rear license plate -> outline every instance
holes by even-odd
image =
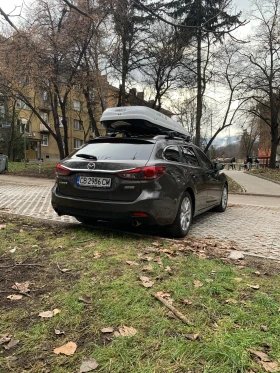
[[[80,176],[77,180],[77,184],[80,186],[87,186],[105,188],[109,188],[111,185],[111,178],[93,177],[89,177]]]

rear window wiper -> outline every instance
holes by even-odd
[[[97,160],[97,157],[93,155],[87,154],[77,154],[76,157],[79,157],[88,159]]]

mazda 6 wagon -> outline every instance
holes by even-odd
[[[56,167],[56,182],[52,190],[52,206],[58,215],[72,215],[79,221],[86,224],[93,224],[98,220],[128,223],[137,226],[143,224],[164,226],[172,237],[184,237],[189,231],[193,217],[211,209],[223,213],[227,208],[228,184],[225,174],[219,172],[222,168],[222,164],[213,164],[201,150],[189,141],[169,134],[144,136],[106,136],[93,139],[59,163]]]

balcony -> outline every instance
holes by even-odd
[[[47,132],[48,134],[49,131],[47,127],[42,123],[40,123],[40,132]]]

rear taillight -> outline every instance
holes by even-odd
[[[123,179],[127,179],[129,180],[133,179],[140,180],[153,180],[157,179],[166,171],[166,167],[164,166],[148,166],[146,167],[138,168],[131,170],[122,172],[118,172],[117,175],[118,176]]]
[[[56,167],[55,172],[57,176],[68,176],[73,172],[71,171],[65,167],[60,164],[57,164]]]

